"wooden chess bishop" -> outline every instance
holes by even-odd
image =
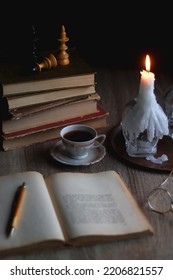
[[[57,56],[56,55],[58,65],[68,65],[70,63],[69,56],[69,55],[66,50],[68,49],[67,45],[66,44],[67,41],[69,41],[69,39],[66,35],[66,33],[64,25],[62,25],[60,37],[61,38],[57,40],[60,42],[59,50]]]
[[[37,71],[40,72],[43,70],[41,69],[46,69],[50,70],[52,68],[56,68],[57,66],[57,60],[55,56],[51,53],[47,56],[49,57],[44,57],[44,59],[41,63],[37,63],[36,66]]]

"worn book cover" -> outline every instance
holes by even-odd
[[[94,92],[92,94],[88,94],[80,96],[69,97],[67,98],[63,98],[59,100],[56,100],[43,103],[35,103],[35,105],[33,100],[33,105],[30,105],[23,107],[14,108],[9,110],[8,115],[9,116],[8,119],[20,119],[26,116],[32,115],[35,113],[50,109],[54,107],[63,106],[66,111],[66,106],[67,104],[71,104],[76,102],[80,102],[88,100],[100,100],[100,97],[98,93]]]
[[[27,133],[27,131],[29,132],[33,131],[39,127],[40,129],[40,127],[44,128],[45,127],[51,123],[55,123],[60,121],[64,121],[70,118],[80,117],[81,116],[97,112],[97,106],[98,96],[99,95],[95,94],[93,95],[88,97],[83,100],[79,100],[65,104],[57,105],[53,103],[51,108],[47,108],[43,110],[33,113],[30,114],[18,119],[14,119],[4,120],[2,123],[2,131],[4,135],[9,136],[13,133],[18,132],[22,133],[23,132]]]
[[[81,98],[91,94],[95,92],[95,87],[94,85],[90,86],[84,86],[72,88],[63,89],[55,90],[45,90],[42,92],[33,92],[23,95],[17,95],[5,97],[7,104],[9,112],[13,112],[14,110],[18,110],[21,108],[25,108],[30,106],[42,104],[59,101],[64,99],[69,100],[73,98]]]
[[[69,124],[69,122],[72,123],[82,122],[86,120],[102,117],[100,116],[108,116],[109,114],[110,113],[103,108],[103,107],[98,104],[96,104],[96,111],[94,108],[94,111],[89,113],[84,113],[81,115],[69,118],[61,119],[60,118],[56,120],[54,117],[52,120],[37,126],[32,124],[24,129],[20,130],[16,130],[15,127],[12,132],[6,132],[6,134],[3,130],[2,135],[3,139],[7,139],[25,135],[32,133],[38,132],[40,131],[47,130],[52,128],[61,126]],[[14,124],[19,121],[17,120],[12,120],[14,121],[13,124]]]
[[[25,147],[35,144],[42,143],[49,141],[56,140],[60,138],[60,131],[64,126],[73,124],[78,123],[88,125],[96,129],[106,128],[109,124],[107,119],[108,115],[107,111],[100,107],[99,107],[97,112],[80,117],[69,119],[68,120],[50,124],[43,128],[41,127],[36,130],[31,130],[30,133],[25,133],[21,135],[18,131],[10,136],[2,135],[1,141],[2,141],[1,145],[1,149],[4,151]]]

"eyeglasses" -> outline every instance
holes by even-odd
[[[172,170],[169,175],[158,187],[154,189],[149,193],[147,202],[150,209],[158,213],[163,213],[161,214],[168,213],[169,211],[173,211],[173,198],[171,194],[166,188],[166,183],[170,183],[171,177],[172,173],[173,175],[173,170]]]

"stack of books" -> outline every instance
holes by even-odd
[[[107,126],[107,117],[109,113],[102,107],[99,104],[100,97],[95,88],[95,73],[90,66],[83,60],[75,49],[70,49],[69,54],[70,64],[63,66],[58,66],[52,69],[46,70],[43,69],[40,73],[27,74],[20,63],[0,63],[0,79],[2,88],[1,101],[1,112],[2,126],[1,130],[2,150],[8,150],[28,146],[36,143],[40,143],[58,138],[61,128],[72,123],[84,123],[97,129]]]

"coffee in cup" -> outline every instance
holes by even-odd
[[[85,158],[88,154],[89,149],[91,149],[99,147],[104,142],[106,138],[106,134],[98,134],[96,130],[93,128],[87,125],[81,124],[72,124],[74,125],[69,125],[65,127],[60,131],[60,135],[63,143],[67,151],[69,156],[75,159],[80,159]]]

